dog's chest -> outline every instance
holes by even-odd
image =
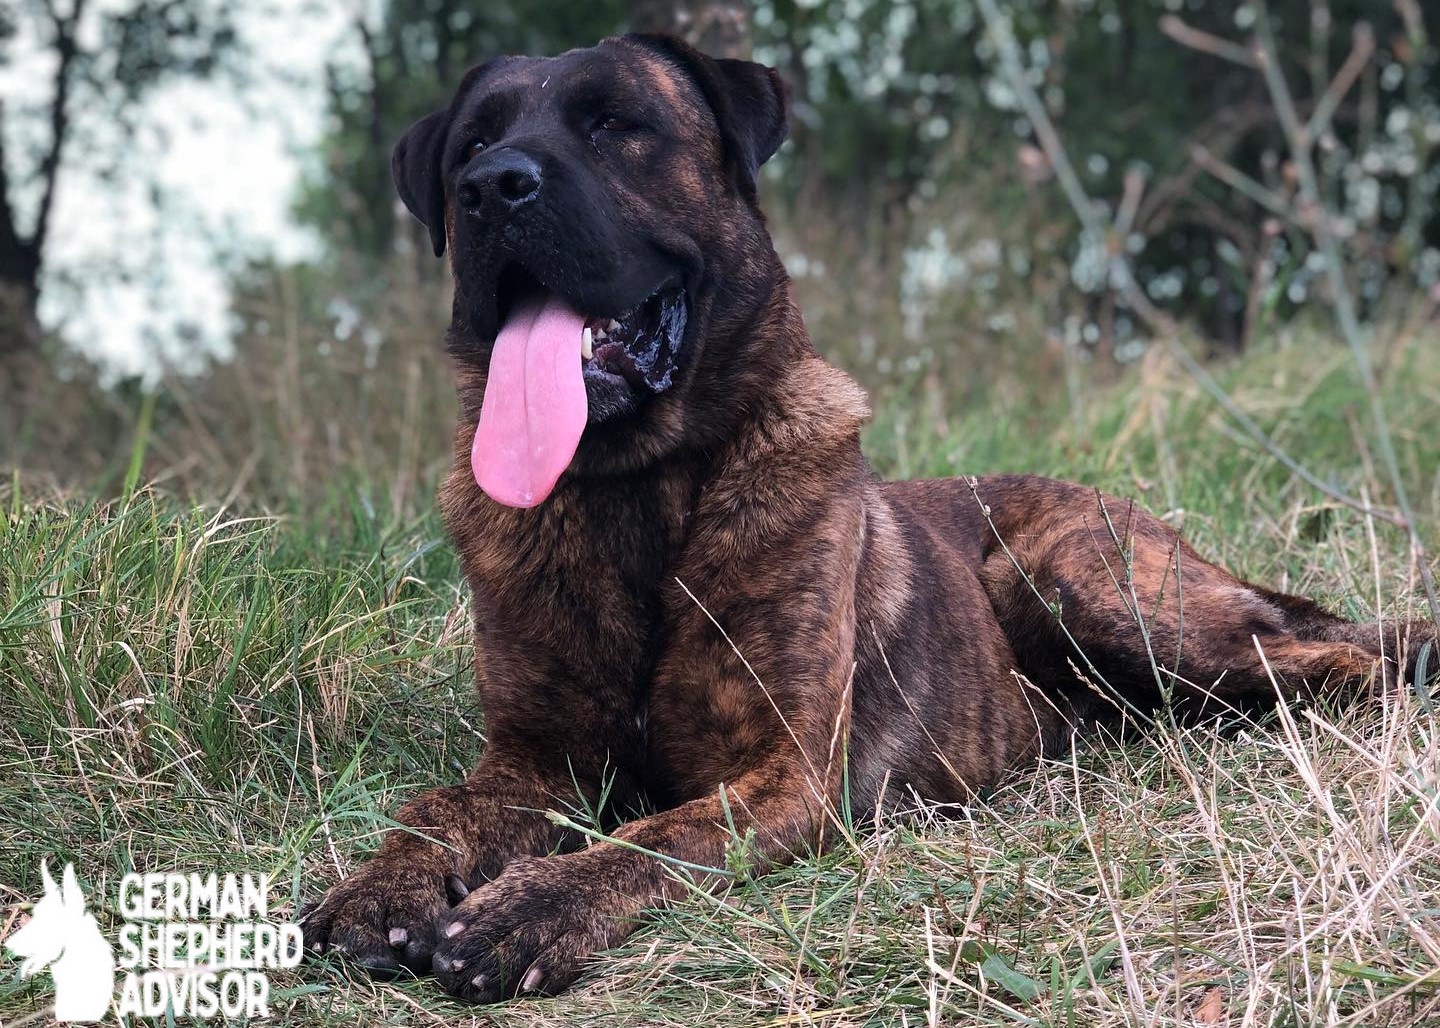
[[[448,523],[474,596],[482,663],[488,655],[549,674],[560,673],[603,689],[620,702],[620,693],[631,693],[624,717],[633,724],[633,712],[643,708],[643,692],[662,640],[662,589],[683,540],[689,492],[671,476],[647,475],[616,481],[592,481],[565,485],[538,511],[510,511],[483,500],[470,482],[451,480],[442,496]]]

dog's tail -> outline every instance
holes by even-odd
[[[1353,622],[1328,612],[1310,599],[1257,588],[1266,599],[1284,612],[1287,628],[1300,640],[1343,643],[1358,647],[1385,661],[1392,685],[1396,684],[1394,672],[1399,669],[1403,682],[1421,689],[1429,687],[1440,675],[1440,638],[1435,620],[1426,619],[1416,620],[1388,619],[1376,622]]]

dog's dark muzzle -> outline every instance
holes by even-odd
[[[504,147],[478,156],[462,176],[456,188],[457,199],[467,214],[483,214],[488,206],[502,211],[520,208],[533,203],[540,197],[544,176],[540,163],[529,154],[511,147]]]

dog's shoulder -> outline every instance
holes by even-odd
[[[817,357],[807,357],[784,370],[763,402],[732,440],[725,458],[734,469],[764,468],[767,475],[773,473],[777,463],[788,463],[806,455],[826,454],[853,447],[858,451],[859,430],[872,414],[865,391],[846,373]]]
[[[845,526],[845,532],[856,533],[863,522],[866,488],[871,474],[859,448],[859,431],[871,413],[865,393],[848,375],[814,356],[791,365],[721,450],[698,500],[695,524],[697,536],[713,558],[739,558],[771,547],[803,527]]]

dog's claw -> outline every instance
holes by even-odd
[[[443,876],[397,862],[378,860],[362,865],[355,873],[333,886],[304,922],[305,947],[312,955],[329,954],[352,961],[377,978],[390,979],[404,972],[417,975],[429,972],[437,931],[436,921],[446,909]]]

